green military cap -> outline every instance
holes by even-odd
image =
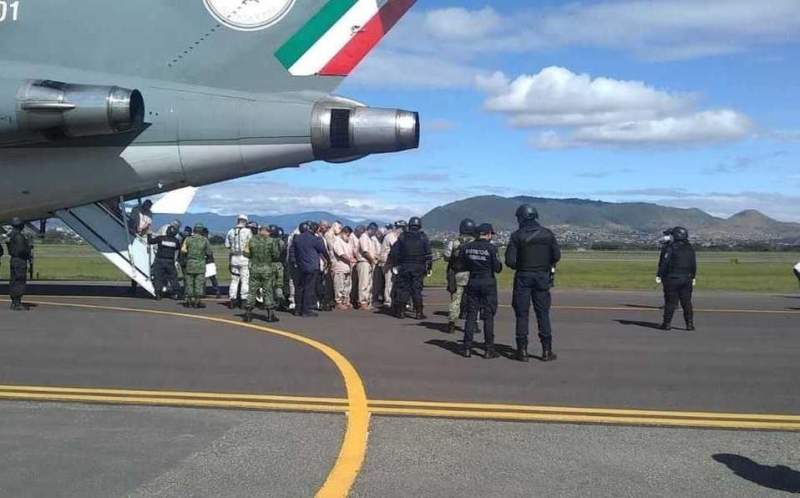
[[[205,228],[204,224],[202,223],[195,223],[193,231],[196,233],[198,233],[204,230]]]

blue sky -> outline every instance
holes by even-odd
[[[246,207],[264,214],[324,209],[351,216],[387,219],[423,213],[437,205],[473,195],[490,194],[588,198],[615,201],[648,201],[682,207],[698,207],[725,217],[751,207],[782,220],[800,221],[800,1],[771,0],[766,4],[749,0],[614,0],[577,2],[500,0],[486,1],[421,0],[337,92],[373,105],[420,111],[423,121],[423,143],[418,151],[368,158],[346,165],[317,164],[261,175],[255,180],[284,194],[280,203],[257,203]],[[209,194],[233,195],[242,181],[205,188],[201,193],[196,208],[208,207]],[[227,213],[241,210],[234,206],[213,206]]]

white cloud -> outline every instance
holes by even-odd
[[[533,75],[522,75],[513,80],[501,73],[477,78],[477,85],[488,94],[484,106],[486,110],[507,115],[512,126],[526,128],[548,127],[571,128],[569,132],[547,130],[532,139],[531,144],[540,149],[556,149],[597,145],[611,145],[624,146],[698,144],[739,140],[749,135],[753,128],[751,121],[745,115],[729,109],[695,110],[695,96],[658,90],[642,82],[619,80],[603,77],[592,78],[589,74],[577,74],[560,67],[548,67]]]
[[[454,7],[429,11],[423,20],[425,29],[433,36],[441,39],[461,41],[479,39],[498,31],[504,19],[490,7],[472,11],[461,7]]]
[[[488,72],[486,66],[492,55],[508,53],[544,53],[563,48],[599,48],[622,52],[644,60],[683,60],[743,52],[761,47],[800,41],[800,3],[796,0],[770,0],[766,2],[746,0],[606,0],[594,2],[573,2],[555,7],[532,7],[504,10],[489,6],[477,10],[458,7],[423,10],[414,9],[398,23],[382,44],[383,49],[370,56],[363,64],[367,68],[358,76],[360,84],[444,88],[465,87],[464,73]]]

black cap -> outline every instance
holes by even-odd
[[[479,225],[476,230],[478,234],[482,235],[489,234],[493,234],[495,233],[492,225],[487,223],[482,223],[484,224]]]

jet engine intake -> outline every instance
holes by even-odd
[[[418,113],[395,109],[369,108],[345,99],[317,102],[312,114],[312,125],[311,134],[315,158],[332,162],[344,162],[357,159],[370,154],[395,152],[418,148],[420,140],[420,126]]]
[[[0,127],[0,135],[7,137],[40,133],[47,139],[70,138],[119,134],[141,128],[144,121],[145,107],[142,95],[139,91],[113,86],[104,86],[73,84],[47,80],[27,80],[18,88],[14,104],[15,112],[14,120]]]

